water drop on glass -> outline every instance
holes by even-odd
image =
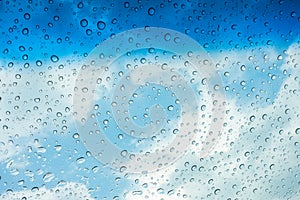
[[[29,31],[29,29],[28,28],[24,28],[22,31],[23,36],[24,35],[28,35]]]
[[[54,62],[54,63],[59,61],[59,60],[58,56],[54,55],[51,56],[51,61]]]
[[[80,22],[80,24],[82,27],[86,27],[88,25],[88,21],[86,19],[82,19]]]
[[[152,7],[151,6],[148,10],[148,14],[151,16],[153,16],[155,13],[155,9]]]
[[[77,164],[81,164],[85,162],[85,158],[83,157],[81,157],[76,160]]]
[[[105,22],[101,21],[98,21],[97,24],[97,28],[100,30],[104,30],[106,26]]]
[[[55,175],[53,173],[50,172],[46,173],[43,177],[43,181],[46,183],[51,182],[55,177]]]

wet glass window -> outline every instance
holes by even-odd
[[[0,199],[43,200],[58,199],[171,200],[226,199],[262,199],[297,200],[300,196],[300,2],[287,0],[237,1],[160,0],[156,1],[136,0],[129,1],[79,0],[54,0],[42,1],[0,0]]]

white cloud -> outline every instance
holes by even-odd
[[[62,186],[58,186],[50,189],[46,189],[45,187],[40,188],[37,190],[31,190],[27,189],[22,191],[9,192],[3,193],[5,194],[0,195],[0,199],[2,199],[19,200],[24,198],[31,200],[64,200],[68,199],[73,200],[80,200],[84,199],[89,200],[95,199],[89,194],[89,192],[85,185],[78,183],[73,182],[69,182]]]
[[[299,92],[300,88],[299,81],[300,72],[298,67],[300,60],[299,45],[295,44],[288,49],[288,55],[281,69],[287,69],[290,74],[283,84],[273,104],[263,108],[259,105],[249,106],[237,106],[234,99],[228,99],[227,108],[228,112],[225,119],[226,125],[223,130],[223,134],[213,152],[207,158],[201,158],[197,152],[197,147],[193,147],[189,153],[184,156],[174,165],[161,171],[145,175],[133,175],[131,179],[138,179],[141,184],[148,183],[148,188],[140,187],[133,190],[140,190],[143,198],[147,196],[157,199],[161,198],[166,200],[187,197],[187,199],[226,199],[230,197],[233,199],[237,198],[246,199],[281,199],[285,198],[297,199],[300,194],[296,172],[299,168],[299,161],[296,157],[297,151],[299,155],[299,149],[296,142],[300,140],[300,135],[295,134],[296,128],[299,128],[299,113],[300,109],[299,100]],[[223,69],[230,68],[232,62],[242,61],[249,52],[234,52],[233,57],[233,61],[224,64]],[[276,63],[277,53],[271,51],[270,61]],[[169,190],[173,190],[172,195],[166,195]],[[163,194],[158,193],[159,188],[163,189]],[[129,199],[134,199],[133,195],[129,193]],[[236,78],[242,78],[237,73]],[[228,57],[232,57],[230,53]],[[256,116],[250,119],[251,116]]]
[[[131,179],[139,179],[141,183],[149,183],[146,188],[142,187],[138,188],[143,194],[139,196],[129,191],[125,199],[143,199],[147,196],[151,199],[181,199],[186,195],[191,198],[196,196],[201,197],[214,198],[213,193],[218,186],[231,187],[231,182],[238,182],[237,187],[241,186],[240,189],[228,189],[228,192],[239,192],[256,198],[269,197],[264,193],[253,194],[253,188],[257,187],[259,191],[264,184],[259,178],[264,176],[265,170],[263,165],[274,162],[272,156],[279,158],[284,155],[279,151],[273,152],[274,149],[290,145],[286,138],[290,137],[289,133],[295,130],[299,121],[298,111],[300,110],[299,105],[299,67],[295,67],[300,63],[299,48],[296,44],[287,51],[289,53],[288,64],[282,67],[290,71],[291,75],[284,83],[273,105],[262,109],[258,105],[254,107],[238,107],[233,99],[229,100],[226,108],[228,112],[225,119],[226,125],[223,130],[223,134],[214,150],[207,159],[207,163],[199,162],[198,146],[193,146],[190,153],[181,158],[177,164],[159,172],[146,175],[132,175]],[[72,109],[72,95],[76,75],[73,69],[79,69],[78,66],[68,68],[46,71],[38,75],[34,72],[20,73],[22,76],[20,80],[15,77],[18,71],[0,71],[1,83],[6,85],[0,103],[1,129],[5,125],[9,128],[0,134],[0,161],[8,162],[16,154],[23,151],[22,147],[15,148],[16,144],[10,143],[16,138],[28,137],[33,134],[40,135],[45,127],[62,130],[61,121],[70,117],[71,111],[66,111],[67,106]],[[66,186],[62,186],[51,189],[42,188],[38,191],[34,192],[30,190],[11,192],[1,195],[0,199],[19,199],[25,196],[31,199],[75,199],[90,198],[87,190],[84,185],[69,182]],[[257,136],[262,132],[263,138],[271,132],[281,127],[284,131],[282,137],[284,142],[278,141],[273,142],[258,156],[258,160],[252,163],[252,167],[257,167],[254,172],[258,171],[257,177],[252,184],[247,183],[247,178],[251,177],[253,171],[237,175],[240,165],[249,163],[248,159],[242,155],[247,149],[254,150],[253,137],[248,132],[253,127],[253,134]],[[229,53],[227,58],[220,56],[219,60],[222,69],[230,68],[231,64],[244,59],[253,62],[249,57],[254,54],[260,53],[246,51]],[[232,79],[240,79],[245,74],[240,71],[232,71]],[[271,61],[277,59],[277,53],[272,49],[267,53]],[[297,159],[286,161],[292,167],[297,165]],[[197,163],[197,172],[191,171],[193,163]],[[282,171],[267,175],[281,177]],[[200,165],[204,165],[206,172],[199,172]],[[263,114],[267,114],[268,120],[260,120]],[[207,184],[207,180],[214,178],[213,185]],[[252,115],[257,117],[253,122],[248,121]],[[243,183],[249,187],[242,191]],[[250,141],[239,141],[241,137]],[[228,156],[219,162],[215,160]],[[215,164],[219,170],[212,170]],[[284,116],[287,108],[289,108],[289,113]],[[62,113],[62,117],[57,117],[58,112]],[[31,82],[29,86],[25,86],[27,81]],[[16,96],[21,96],[20,100],[16,100]],[[235,149],[234,144],[242,150]],[[18,111],[13,110],[19,105]],[[261,57],[258,62],[264,62]],[[184,162],[189,162],[186,168]],[[285,154],[292,155],[292,151]],[[12,82],[18,82],[17,86]],[[35,98],[41,98],[38,102]],[[249,134],[249,138],[243,134]],[[272,188],[272,192],[277,189]],[[30,145],[29,141],[26,145]]]
[[[197,180],[203,178],[200,183],[196,181],[192,182],[187,181],[183,181],[184,185],[177,185],[176,189],[181,188],[188,194],[191,194],[192,198],[198,197],[204,197],[208,198],[207,194],[213,199],[221,199],[227,197],[226,194],[234,194],[233,189],[227,186],[237,182],[237,188],[240,183],[240,196],[234,196],[234,198],[240,197],[253,199],[272,198],[294,198],[299,196],[299,191],[295,181],[292,177],[294,176],[292,171],[288,172],[283,169],[297,170],[298,163],[296,157],[297,147],[292,145],[300,139],[295,133],[296,128],[299,128],[299,113],[300,109],[299,100],[299,80],[295,77],[300,77],[299,68],[293,67],[296,63],[299,63],[300,56],[297,44],[288,49],[289,55],[285,62],[293,65],[284,64],[281,69],[288,68],[291,75],[285,80],[273,104],[265,108],[260,108],[260,104],[253,107],[239,107],[229,109],[240,111],[233,114],[235,120],[231,121],[246,120],[241,127],[238,123],[229,124],[236,133],[234,136],[237,140],[232,140],[233,145],[231,146],[222,139],[221,144],[225,149],[219,147],[215,150],[218,152],[223,151],[222,155],[218,153],[210,156],[219,162],[208,162],[207,167],[217,166],[219,170],[205,171],[214,180],[212,185],[207,184],[204,180],[209,179],[199,173],[183,172],[181,176],[193,177]],[[194,163],[199,163],[197,157],[192,155],[184,159]],[[257,156],[254,160],[250,161],[249,158],[243,155],[246,151]],[[220,188],[225,196],[214,195],[213,191]],[[250,116],[255,116],[254,122],[249,121]],[[178,169],[182,170],[182,163],[178,163]],[[251,169],[240,169],[241,165],[245,168],[252,166]],[[225,136],[232,137],[230,133],[226,132]],[[266,120],[261,119],[263,115],[266,115]],[[241,190],[243,185],[245,186],[244,191]],[[262,148],[260,150],[255,147]],[[272,163],[274,165],[271,170]]]
[[[44,137],[50,134],[55,130],[58,134],[68,132],[67,126],[72,123],[72,106],[73,100],[72,93],[74,89],[74,84],[76,76],[76,71],[79,67],[80,61],[72,61],[62,58],[59,63],[55,65],[49,62],[43,64],[44,68],[26,69],[17,69],[17,62],[12,69],[0,70],[0,82],[2,89],[0,95],[0,126],[1,130],[0,139],[0,162],[6,162],[23,151],[29,146],[34,148],[39,145],[34,143],[34,139]],[[62,63],[64,67],[58,67]],[[44,66],[53,66],[48,68]]]

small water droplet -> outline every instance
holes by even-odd
[[[56,151],[60,151],[62,148],[62,146],[60,145],[55,145],[54,147]]]
[[[43,177],[43,181],[46,183],[51,182],[55,177],[55,175],[53,173],[50,172],[46,173]]]
[[[97,24],[97,28],[100,30],[104,30],[106,26],[105,22],[101,21],[98,21]]]
[[[36,65],[40,67],[41,65],[42,67],[42,61],[38,60],[36,61]]]
[[[31,19],[30,18],[30,14],[29,13],[25,13],[24,15],[24,19],[27,20]]]
[[[81,164],[85,162],[86,159],[83,157],[81,157],[76,160],[77,164]]]
[[[99,168],[98,166],[94,166],[92,169],[93,172],[96,173],[98,172]]]
[[[83,2],[79,2],[77,5],[78,8],[80,9],[84,7],[84,6]]]
[[[24,35],[28,35],[29,31],[29,29],[28,28],[24,28],[22,31],[23,36]]]
[[[51,56],[51,61],[54,62],[54,63],[59,61],[59,60],[58,56],[54,55]]]
[[[220,193],[220,189],[216,189],[214,192],[215,196],[216,195]]]
[[[86,19],[82,19],[80,22],[80,24],[82,27],[86,27],[88,25],[88,21]]]
[[[172,111],[174,109],[173,105],[169,105],[168,108],[169,111]]]
[[[151,16],[153,16],[155,13],[155,9],[152,7],[151,6],[148,10],[148,14]]]
[[[171,37],[172,36],[168,33],[167,32],[164,36],[164,38],[166,41],[170,41]]]
[[[128,150],[122,150],[121,152],[121,156],[124,157],[126,157],[128,152],[126,151]]]

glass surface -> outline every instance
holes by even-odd
[[[131,200],[144,199],[159,200],[192,199],[261,199],[300,200],[300,6],[300,1],[267,0],[233,1],[176,1],[172,0],[146,1],[100,1],[54,0],[42,1],[0,0],[0,199],[45,199],[122,199]]]

